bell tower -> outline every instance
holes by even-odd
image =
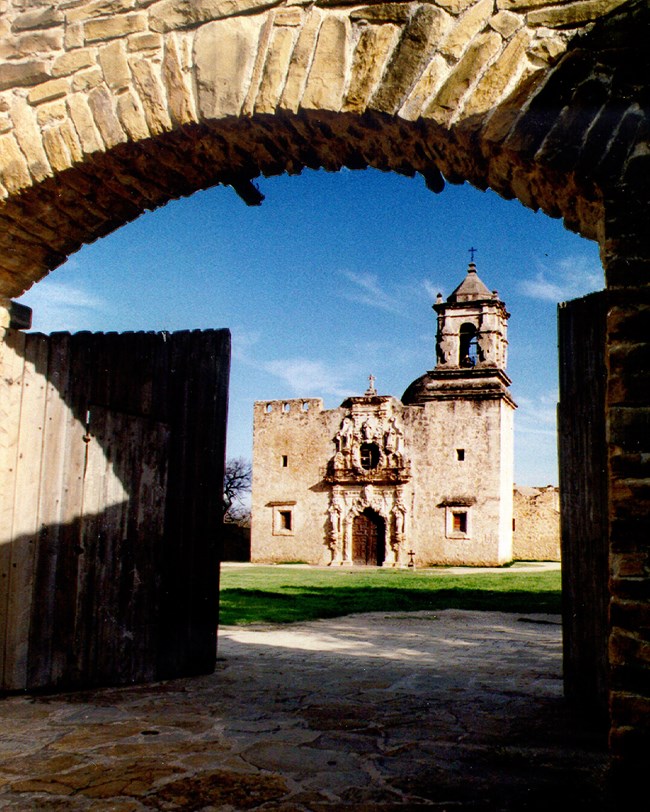
[[[406,391],[402,400],[406,404],[439,399],[461,398],[478,399],[504,399],[514,406],[508,387],[511,382],[506,373],[507,357],[507,321],[510,315],[495,291],[490,291],[478,275],[475,263],[471,261],[463,280],[444,302],[440,293],[433,307],[437,314],[436,357],[435,368],[413,383]]]

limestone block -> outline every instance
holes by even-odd
[[[449,75],[450,69],[448,62],[439,54],[434,56],[427,66],[399,112],[400,117],[410,120],[415,120],[420,116],[432,97],[440,88]]]
[[[22,188],[30,185],[31,179],[27,163],[13,134],[8,133],[0,136],[0,182],[10,194],[17,192]]]
[[[559,36],[550,34],[549,36],[537,37],[531,44],[527,51],[528,57],[535,63],[542,65],[553,64],[558,58],[562,54],[566,51],[567,44],[565,40]]]
[[[409,93],[429,62],[438,43],[453,23],[453,18],[438,8],[428,5],[420,7],[404,30],[402,37],[395,49],[380,86],[370,103],[372,108],[388,113],[395,113],[401,107]]]
[[[437,5],[455,15],[461,14],[463,12],[470,6],[474,4],[477,0],[435,0]],[[548,2],[548,0],[543,1]]]
[[[30,90],[27,97],[30,104],[35,105],[65,96],[69,87],[69,83],[66,77],[52,80],[43,83]]]
[[[403,24],[407,22],[413,11],[413,4],[405,3],[380,3],[382,4],[371,6],[367,6],[351,11],[350,18],[353,22],[364,21],[371,23],[388,23]]]
[[[281,26],[274,29],[268,51],[261,82],[255,103],[255,112],[269,113],[274,111],[278,104],[284,85],[297,36],[294,28]]]
[[[160,34],[149,32],[131,35],[127,40],[127,50],[130,52],[149,50],[160,50],[163,46],[163,38]]]
[[[99,67],[95,67],[79,72],[73,75],[71,85],[72,92],[77,92],[87,90],[103,85],[104,81],[103,74]]]
[[[93,20],[84,23],[84,38],[86,43],[100,42],[129,35],[146,30],[147,19],[145,13],[134,13],[117,17],[110,17]]]
[[[502,48],[502,40],[499,34],[492,30],[477,37],[456,67],[452,72],[426,110],[424,115],[435,119],[439,124],[448,125],[457,111],[461,100],[488,64]]]
[[[36,60],[24,62],[7,62],[0,64],[0,91],[11,88],[18,87],[28,87],[36,85],[50,78],[47,62]]]
[[[554,6],[529,12],[526,17],[527,23],[532,26],[540,25],[555,28],[570,27],[594,20],[628,2],[628,0],[578,0],[578,2],[570,3],[564,3],[558,6]]]
[[[553,0],[496,0],[496,7],[499,9],[511,9],[515,11],[525,11],[537,7],[550,5]]]
[[[84,43],[84,31],[82,23],[67,23],[65,28],[64,43],[66,49],[72,49],[82,47]]]
[[[171,121],[167,107],[166,95],[158,69],[151,61],[145,58],[131,59],[130,64],[136,88],[141,102],[148,127],[152,134],[158,134],[171,129]]]
[[[369,100],[380,80],[389,57],[394,48],[401,30],[398,26],[386,24],[381,26],[369,25],[362,29],[353,57],[350,82],[342,110],[348,112],[361,112],[365,110]]]
[[[160,0],[149,9],[149,26],[151,30],[163,33],[248,13],[252,11],[261,11],[281,4],[279,0]]]
[[[254,111],[255,100],[261,83],[264,68],[273,31],[273,14],[265,15],[258,40],[257,51],[255,58],[250,80],[241,110],[241,115],[246,116],[252,115]]]
[[[339,110],[342,102],[350,56],[349,44],[351,31],[349,19],[331,16],[325,19],[320,29],[313,60],[300,106],[305,109],[318,109]]]
[[[115,113],[112,103],[112,97],[108,89],[103,85],[93,89],[89,94],[88,101],[93,117],[96,126],[107,148],[109,149],[127,140],[126,136]]]
[[[322,13],[316,9],[312,9],[306,18],[293,52],[284,88],[279,104],[281,108],[297,112],[307,76],[309,66],[313,54],[322,20]]]
[[[65,100],[59,99],[59,100],[45,104],[39,106],[37,110],[37,122],[41,130],[45,127],[49,126],[58,125],[67,119],[67,110]]]
[[[11,131],[14,127],[13,122],[11,118],[8,113],[2,113],[0,116],[0,135]]]
[[[66,3],[66,5],[71,7],[66,10],[66,22],[69,23],[89,20],[95,18],[116,15],[131,11],[135,5],[134,0],[91,0],[91,2],[71,3]]]
[[[0,45],[0,58],[9,59],[29,58],[41,54],[49,54],[62,48],[63,44],[63,29],[51,29],[41,32],[31,32],[22,36],[4,40]]]
[[[58,9],[51,5],[44,8],[29,11],[19,14],[12,22],[12,31],[23,31],[33,29],[43,29],[53,27],[63,22],[64,18],[63,13]]]
[[[80,93],[75,93],[68,96],[66,100],[70,118],[75,128],[83,154],[89,154],[102,150],[103,146],[100,135],[97,129],[87,100],[85,95]]]
[[[167,95],[169,112],[172,121],[178,124],[187,124],[198,120],[195,107],[195,103],[191,81],[191,73],[188,69],[183,67],[177,41],[171,35],[166,38],[162,69],[162,76]]]
[[[131,91],[119,95],[116,104],[117,115],[125,131],[131,140],[136,141],[149,137],[150,133],[141,107]]]
[[[303,13],[301,9],[296,7],[291,8],[279,8],[275,13],[274,20],[274,24],[278,26],[301,26],[303,21]]]
[[[36,182],[41,181],[52,174],[42,142],[40,128],[37,122],[35,110],[21,97],[15,97],[11,109],[11,116],[15,126],[15,134],[21,149],[27,161],[30,173]]]
[[[461,117],[466,118],[473,115],[478,115],[496,107],[504,92],[526,69],[528,65],[525,55],[532,36],[528,30],[523,30],[518,33],[506,47],[495,62],[491,64],[477,85],[463,109]]]
[[[231,19],[212,22],[200,28],[196,35],[194,43],[194,60],[198,93],[198,106],[201,117],[205,119],[220,118],[229,115],[237,115],[240,111],[249,86],[256,57],[260,31],[263,21],[260,17],[237,17]]]
[[[124,42],[118,40],[100,48],[98,52],[98,60],[103,72],[105,81],[110,88],[116,90],[124,89],[130,85],[131,81],[131,75],[128,62],[126,56],[126,48]]]
[[[95,62],[95,55],[92,49],[79,49],[66,52],[55,59],[52,65],[52,76],[57,77],[68,76],[78,71],[92,66]]]
[[[490,19],[489,24],[493,29],[499,33],[506,39],[510,38],[515,32],[521,28],[524,23],[523,19],[518,15],[508,11],[500,11]]]
[[[69,119],[66,120],[59,129],[60,135],[68,150],[73,164],[81,161],[83,157],[83,153],[74,128]]]
[[[441,45],[439,50],[443,55],[458,59],[473,40],[477,33],[483,29],[491,17],[493,10],[493,0],[481,0],[464,13]]]

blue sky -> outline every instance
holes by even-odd
[[[259,186],[266,198],[260,208],[247,208],[230,188],[218,187],[148,213],[105,238],[82,249],[20,299],[33,308],[35,330],[170,330],[229,327],[233,336],[228,455],[251,458],[253,400],[307,396],[324,398],[326,408],[337,407],[345,396],[364,392],[370,372],[380,393],[400,397],[409,383],[435,365],[435,314],[431,308],[438,290],[446,297],[464,277],[473,245],[479,276],[504,299],[510,313],[508,371],[518,408],[515,418],[515,482],[525,485],[557,484],[555,413],[557,397],[556,304],[605,286],[597,245],[565,230],[561,222],[469,186],[447,186],[440,196],[428,192],[421,177],[411,178],[371,170],[343,172],[305,171],[301,176],[260,179]]]

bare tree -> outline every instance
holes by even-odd
[[[250,492],[252,483],[252,466],[250,462],[242,458],[229,458],[226,463],[224,478],[223,501],[223,515],[226,522],[241,524],[247,524],[250,517],[250,510],[244,499],[245,495]]]

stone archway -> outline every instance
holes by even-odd
[[[647,330],[650,253],[645,235],[648,198],[647,35],[649,11],[644,0],[473,0],[352,4],[345,0],[321,0],[306,6],[273,0],[129,1],[116,4],[93,0],[28,7],[19,0],[5,0],[0,33],[0,297],[17,296],[83,245],[169,200],[218,183],[229,184],[251,205],[261,197],[250,181],[260,174],[295,173],[306,167],[373,167],[424,176],[431,190],[465,180],[561,218],[568,227],[599,241],[609,287],[607,420],[609,445],[611,738],[613,751],[630,762],[650,738],[647,649],[648,576],[648,467]]]

